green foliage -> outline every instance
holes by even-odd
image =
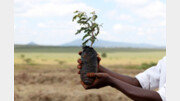
[[[58,62],[58,64],[62,65],[66,62],[64,61],[60,61],[62,60],[55,59],[56,62]]]
[[[26,57],[24,56],[26,55],[22,54],[19,56],[23,59]]]
[[[142,69],[146,69],[153,66],[157,65],[157,63],[151,62],[149,63],[142,63],[140,67],[138,68]]]
[[[102,53],[101,55],[104,59],[105,57],[106,59],[107,55],[106,53]]]
[[[34,65],[34,64],[31,58],[27,58],[23,60],[27,63],[25,64],[33,65]]]
[[[22,54],[24,54],[26,58],[26,53],[76,53],[82,48],[80,47],[69,47],[53,46],[36,46],[20,45],[15,45],[14,52],[19,54],[18,57]],[[165,49],[149,49],[133,48],[96,48],[96,51],[101,53],[103,52],[107,53],[122,52],[132,52],[136,53],[147,52],[159,52],[164,54],[162,55],[166,55],[163,53],[165,53]]]
[[[87,42],[91,41],[91,48],[93,44],[97,38],[96,38],[100,31],[100,26],[102,26],[102,24],[100,25],[96,23],[96,20],[98,16],[96,15],[95,11],[91,12],[90,15],[91,16],[87,16],[86,12],[76,11],[74,12],[75,14],[72,20],[73,21],[75,21],[76,19],[77,23],[82,27],[74,34],[76,35],[81,33],[82,32],[85,34],[82,39],[84,42],[82,44],[84,47],[87,43]]]
[[[59,64],[62,65],[66,62],[64,61],[58,61]]]

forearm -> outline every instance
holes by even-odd
[[[113,77],[110,77],[109,80],[109,84],[110,86],[115,88],[122,92],[126,95],[132,99],[136,101],[162,101],[161,98],[157,92],[143,89],[139,87],[137,87],[122,81],[117,79]]]
[[[108,69],[103,67],[104,66],[100,66],[100,71],[106,73],[107,73],[111,76],[115,78],[125,82],[132,85],[139,87],[141,87],[140,83],[139,82],[136,78],[132,77],[119,74],[109,70]]]

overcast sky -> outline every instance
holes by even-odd
[[[79,10],[88,12],[95,11],[98,15],[98,22],[103,23],[103,27],[100,32],[98,39],[121,42],[138,43],[145,43],[157,45],[161,46],[165,46],[166,42],[166,0],[15,0],[15,5],[14,9],[15,13],[15,38],[14,40],[16,44],[25,44],[30,42],[34,42],[38,44],[45,45],[58,45],[62,44],[78,39],[82,38],[82,35],[75,36],[74,34],[79,26],[72,21],[73,13],[75,10]]]

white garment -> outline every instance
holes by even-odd
[[[136,74],[136,78],[139,82],[143,89],[153,90],[159,88],[159,90],[157,91],[161,97],[163,101],[166,101],[166,57],[163,58],[163,59],[159,61],[157,65],[150,68],[143,72],[138,74],[137,76]]]

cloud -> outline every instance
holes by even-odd
[[[94,1],[78,0],[15,0],[15,42],[22,43],[27,43],[31,41],[35,42],[39,44],[48,45],[57,45],[61,44],[80,38],[82,38],[82,34],[75,36],[74,34],[79,27],[76,23],[72,22],[72,18],[74,10],[82,10],[88,12],[95,10],[99,12],[99,16],[98,21],[104,23],[99,35],[97,39],[102,39],[112,41],[117,41],[132,42],[136,43],[141,42],[162,44],[165,40],[162,38],[165,34],[166,29],[165,28],[166,24],[165,17],[166,11],[165,13],[166,8],[164,3],[158,0],[104,0],[108,2],[103,2],[96,4],[90,3]],[[98,6],[102,4],[104,6]]]
[[[129,22],[133,22],[134,20],[130,14],[127,14],[119,12],[117,9],[113,9],[113,10],[107,12],[106,15],[109,19],[120,20],[128,21]]]
[[[33,2],[25,2],[25,4],[20,7],[15,9],[15,14],[16,16],[25,17],[48,17],[59,16],[63,16],[72,15],[72,13],[76,10],[90,11],[88,12],[95,10],[95,9],[89,6],[84,3],[77,3],[79,2],[75,3],[69,1],[67,4],[67,1],[63,0],[62,2],[61,0],[58,2],[50,2],[50,1],[46,3],[42,3],[42,1],[40,0],[38,1],[34,4]]]
[[[128,8],[136,6],[141,6],[146,4],[151,0],[104,0],[107,2],[112,2],[112,1],[116,3],[118,6],[125,7],[130,7]]]
[[[122,6],[138,6],[146,4],[148,1],[149,0],[114,0],[115,2],[120,4]]]
[[[152,2],[146,6],[142,8],[137,8],[135,11],[136,15],[142,17],[143,18],[147,18],[148,19],[160,17],[164,18],[166,15],[165,16],[166,12],[166,5],[163,3],[159,1],[154,1],[156,2]]]
[[[132,25],[120,24],[115,24],[113,27],[114,34],[115,33],[120,34],[124,34],[128,32],[130,32],[130,33],[136,30],[136,27]]]
[[[27,43],[31,41],[44,45],[58,45],[74,40],[72,39],[80,38],[82,35],[75,36],[74,34],[79,26],[76,24],[72,22],[72,15],[75,10],[81,10],[91,12],[89,11],[95,10],[97,10],[90,6],[85,3],[79,2],[74,2],[74,0],[15,0],[15,20],[16,25],[15,34],[15,42],[18,43]]]

